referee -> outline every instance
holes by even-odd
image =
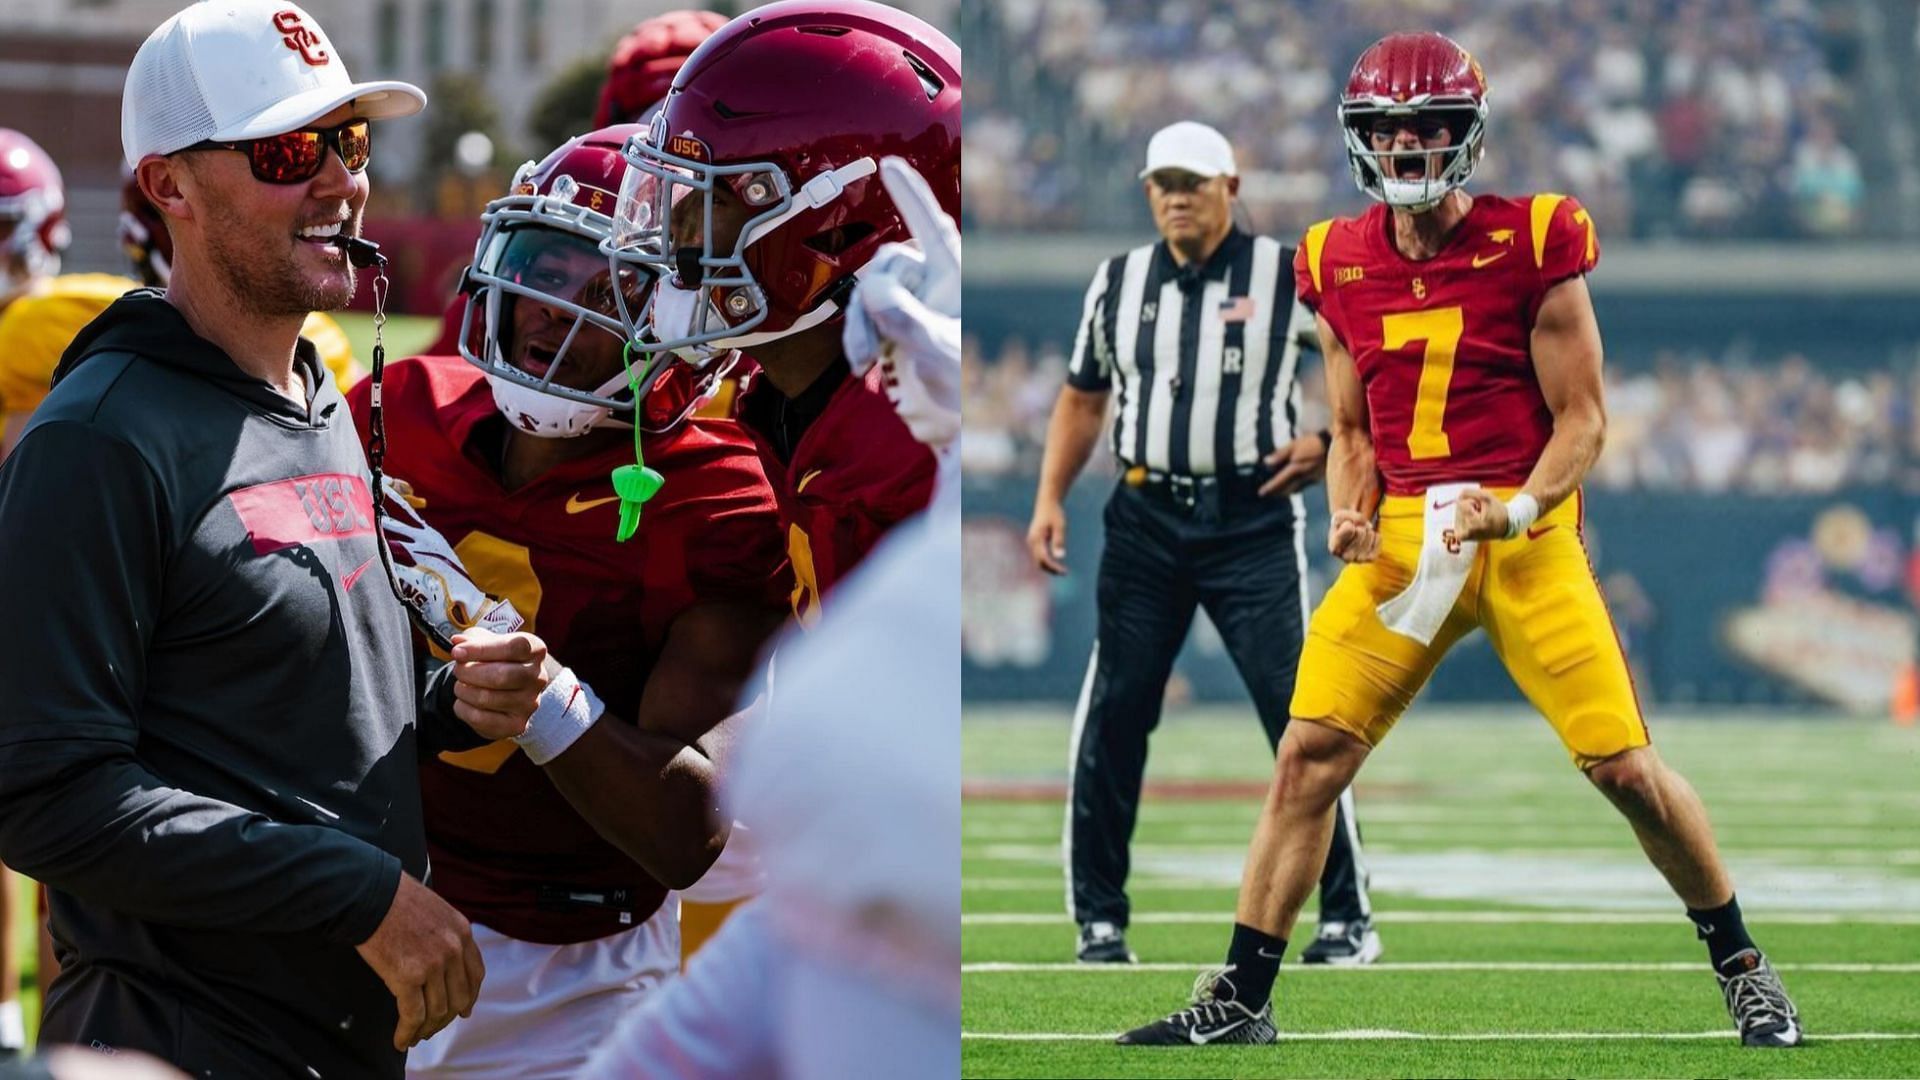
[[[1198,606],[1205,606],[1250,692],[1269,742],[1275,749],[1287,722],[1307,613],[1302,490],[1324,475],[1326,434],[1297,432],[1299,337],[1289,331],[1294,317],[1290,248],[1236,228],[1231,217],[1238,184],[1232,147],[1221,133],[1200,123],[1180,121],[1153,135],[1141,176],[1160,240],[1103,262],[1088,291],[1066,379],[1052,414],[1028,543],[1039,568],[1065,574],[1065,495],[1098,440],[1117,387],[1110,443],[1125,470],[1105,509],[1107,540],[1098,576],[1098,634],[1074,717],[1066,844],[1071,912],[1079,925],[1078,958],[1083,962],[1132,962],[1124,934],[1130,910],[1125,887],[1150,733],[1159,721],[1166,681]],[[1302,956],[1307,963],[1368,963],[1379,953],[1350,791],[1340,798],[1334,838],[1321,882],[1320,935]]]

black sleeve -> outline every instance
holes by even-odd
[[[441,664],[427,675],[419,707],[419,740],[423,759],[445,751],[461,752],[487,745],[488,740],[477,733],[454,713],[452,664]]]
[[[392,855],[343,832],[319,826],[282,823],[235,805],[171,786],[148,769],[136,753],[148,655],[171,545],[161,485],[139,452],[87,423],[57,421],[32,428],[0,470],[0,594],[9,597],[16,632],[0,650],[0,860],[32,877],[79,897],[154,923],[249,932],[315,932],[340,943],[357,944],[375,931],[397,890],[401,863]]]

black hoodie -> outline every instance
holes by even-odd
[[[136,290],[112,304],[68,348],[51,392],[0,471],[0,593],[11,606],[0,672],[0,860],[49,885],[53,931],[65,970],[49,992],[43,1039],[143,1048],[200,1075],[401,1076],[404,1057],[390,1046],[397,1011],[390,993],[354,950],[382,921],[403,870],[424,880],[427,866],[416,764],[419,752],[480,743],[448,716],[447,680],[433,680],[421,723],[411,629],[379,562],[364,456],[346,404],[303,340],[296,359],[310,393],[304,406],[285,398],[196,334],[158,291]]]

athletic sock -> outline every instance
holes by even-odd
[[[1711,960],[1717,971],[1730,959],[1743,951],[1756,948],[1745,927],[1737,899],[1736,896],[1720,907],[1708,910],[1687,909],[1687,915],[1695,925],[1697,936],[1707,944]]]
[[[1234,927],[1227,960],[1233,970],[1228,976],[1234,992],[1231,999],[1256,1012],[1267,1004],[1287,944],[1285,940],[1236,922]]]
[[[0,1048],[11,1049],[23,1049],[25,1042],[22,1008],[18,999],[0,1002]]]

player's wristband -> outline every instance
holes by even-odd
[[[1540,512],[1538,501],[1531,494],[1521,493],[1506,503],[1509,519],[1506,539],[1513,539],[1531,527],[1538,519]]]
[[[535,765],[544,765],[565,751],[603,715],[605,706],[588,684],[578,680],[570,668],[563,668],[542,693],[525,732],[513,739]]]

